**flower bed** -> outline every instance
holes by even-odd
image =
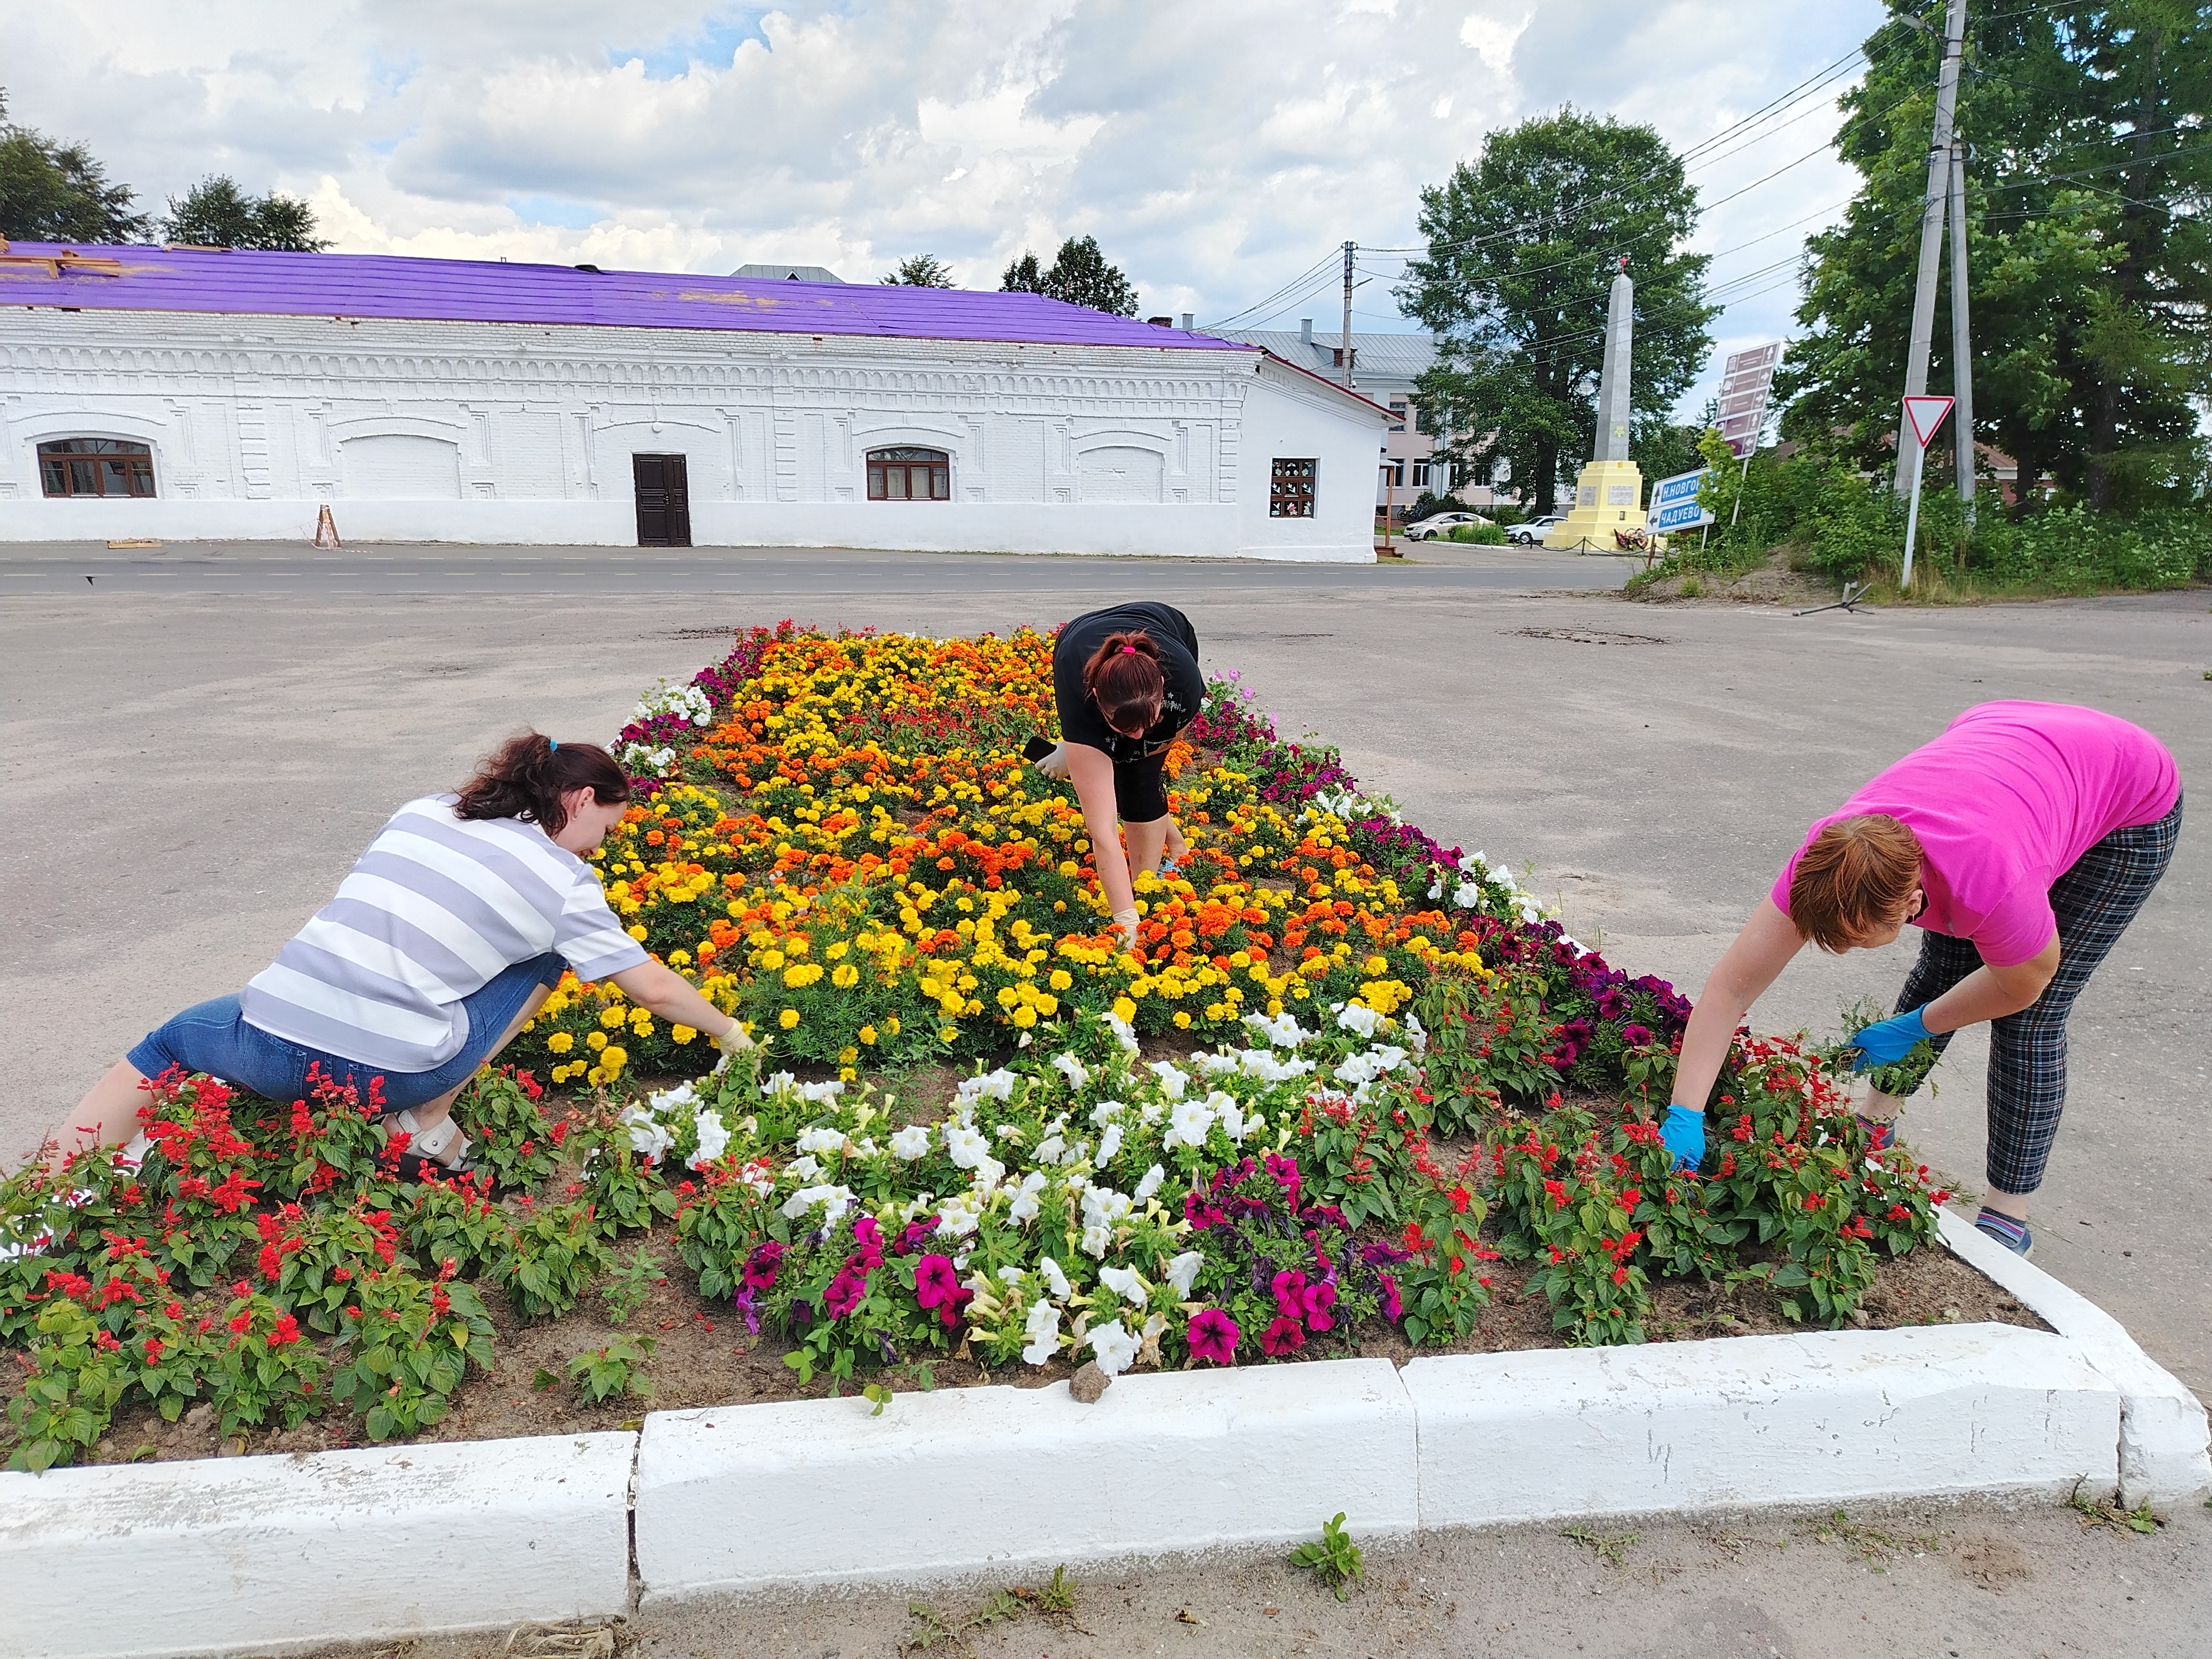
[[[0,1342],[21,1352],[11,1461],[33,1468],[82,1454],[120,1411],[210,1408],[226,1434],[349,1410],[370,1439],[421,1433],[492,1360],[492,1297],[526,1319],[559,1318],[609,1278],[623,1236],[658,1231],[704,1296],[787,1346],[793,1382],[844,1381],[940,1353],[998,1367],[1232,1365],[1464,1340],[1510,1263],[1567,1342],[1643,1340],[1658,1279],[1765,1283],[1788,1317],[1837,1325],[1860,1309],[1880,1260],[1928,1241],[1942,1197],[1902,1152],[1869,1153],[1822,1056],[1778,1039],[1741,1042],[1719,1088],[1712,1152],[1700,1176],[1676,1176],[1647,1117],[1666,1098],[1686,1004],[1660,980],[1630,978],[1563,935],[1497,864],[1436,843],[1346,775],[1334,750],[1281,739],[1231,676],[1169,757],[1172,798],[1192,853],[1168,879],[1141,878],[1139,947],[1122,953],[1107,928],[1073,793],[1021,763],[1023,740],[1052,726],[1048,637],[825,636],[788,625],[750,633],[689,685],[656,687],[617,741],[641,798],[597,856],[610,897],[637,937],[756,1031],[762,1053],[669,1088],[640,1083],[701,1070],[712,1048],[599,986],[564,981],[497,1071],[481,1075],[456,1109],[502,1186],[495,1202],[466,1182],[396,1186],[368,1103],[325,1084],[295,1104],[249,1101],[207,1079],[165,1079],[144,1113],[155,1149],[137,1170],[110,1152],[0,1183],[0,1224],[42,1249],[0,1261]],[[649,1361],[649,1340],[578,1357],[578,1386],[617,1395]]]

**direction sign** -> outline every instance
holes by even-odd
[[[1947,396],[1920,395],[1905,397],[1903,401],[1905,417],[1920,447],[1924,449],[1953,408],[1954,398]]]
[[[1747,457],[1756,449],[1782,348],[1779,341],[1731,355],[1725,360],[1718,404],[1718,430],[1737,456]]]
[[[1656,481],[1652,487],[1648,523],[1651,532],[1664,533],[1713,524],[1715,520],[1701,507],[1698,499],[1700,483],[1709,475],[1707,468]]]

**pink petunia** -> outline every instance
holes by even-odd
[[[843,1317],[853,1311],[864,1298],[867,1289],[866,1274],[856,1273],[848,1264],[833,1278],[823,1297],[823,1307],[833,1318]]]
[[[1379,1276],[1382,1290],[1382,1310],[1386,1320],[1394,1322],[1401,1320],[1402,1310],[1401,1294],[1396,1282],[1391,1275],[1386,1273]]]
[[[915,1288],[918,1304],[925,1310],[936,1308],[955,1298],[959,1289],[956,1271],[950,1258],[939,1253],[923,1256],[918,1262],[915,1272]]]
[[[1327,1332],[1333,1328],[1332,1310],[1336,1298],[1336,1288],[1325,1281],[1307,1285],[1303,1291],[1303,1304],[1306,1324],[1315,1333]]]
[[[1272,1289],[1276,1299],[1279,1314],[1285,1317],[1302,1320],[1305,1313],[1304,1297],[1307,1287],[1307,1280],[1303,1272],[1297,1270],[1284,1270],[1278,1273],[1272,1280]]]
[[[1262,1352],[1270,1357],[1280,1357],[1294,1352],[1304,1346],[1306,1334],[1304,1326],[1298,1319],[1287,1316],[1279,1316],[1270,1324],[1261,1338]]]
[[[1202,1310],[1189,1320],[1187,1335],[1192,1357],[1219,1364],[1233,1364],[1241,1332],[1234,1319],[1222,1310],[1210,1308]]]

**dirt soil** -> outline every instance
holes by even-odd
[[[1794,550],[1784,548],[1770,555],[1764,565],[1728,579],[1709,572],[1686,572],[1638,586],[1621,596],[1634,602],[1661,604],[1711,602],[1714,603],[1772,605],[1800,609],[1832,603],[1837,597],[1833,586],[1826,580],[1793,568]]]
[[[499,1293],[486,1289],[485,1302],[495,1326],[494,1370],[471,1378],[455,1395],[451,1414],[419,1440],[470,1440],[615,1430],[634,1425],[645,1411],[831,1396],[828,1378],[802,1388],[782,1357],[793,1346],[771,1333],[752,1334],[728,1304],[706,1301],[690,1286],[665,1225],[622,1245],[621,1261],[643,1250],[655,1253],[670,1273],[619,1327],[596,1291],[567,1316],[541,1322],[520,1319]],[[1879,1329],[1950,1322],[1996,1322],[2050,1328],[2007,1292],[1938,1244],[1882,1264],[1857,1324]],[[86,1462],[111,1462],[321,1450],[362,1443],[358,1417],[337,1412],[290,1431],[262,1430],[222,1443],[209,1408],[198,1407],[172,1425],[143,1406],[123,1413]],[[1647,1334],[1655,1342],[1806,1330],[1782,1315],[1771,1291],[1753,1285],[1733,1292],[1693,1281],[1659,1281]],[[1447,1347],[1422,1347],[1421,1355],[1511,1352],[1560,1346],[1544,1296],[1523,1292],[1528,1267],[1497,1263],[1493,1299],[1468,1337]],[[1020,1364],[993,1370],[955,1352],[869,1377],[899,1391],[997,1384],[1034,1389],[1072,1378],[1076,1367],[1063,1360],[1040,1367]],[[651,1395],[587,1405],[566,1375],[568,1361],[623,1337],[652,1339]],[[1382,1357],[1402,1364],[1417,1352],[1398,1330],[1376,1322],[1331,1351],[1310,1344],[1306,1358]]]

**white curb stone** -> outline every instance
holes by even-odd
[[[879,1419],[865,1400],[790,1402],[648,1415],[641,1438],[635,1502],[636,1559],[647,1603],[701,1592],[844,1582],[923,1582],[980,1571],[1048,1571],[1054,1565],[1290,1542],[1310,1538],[1339,1510],[1361,1538],[1407,1539],[1417,1528],[1414,1413],[1389,1362],[1367,1358],[1237,1370],[1122,1376],[1094,1406],[1073,1401],[1065,1382],[1036,1389],[995,1387],[898,1395]]]
[[[1415,1359],[1402,1372],[1419,1422],[1420,1527],[1487,1525],[1564,1517],[2014,1491],[2066,1492],[2081,1475],[2108,1491],[2116,1476],[2120,1394],[2066,1338],[2000,1324],[1826,1333]]]
[[[62,1468],[41,1474],[0,1474],[0,1656],[11,1659],[94,1659],[291,1650],[318,1644],[623,1613],[629,1598],[628,1494],[636,1436],[599,1435],[414,1445],[308,1455]]]
[[[2122,1399],[2118,1489],[2123,1507],[2172,1504],[2212,1490],[2212,1432],[2203,1405],[2188,1388],[2146,1354],[2117,1319],[2038,1267],[1982,1233],[1963,1217],[1946,1209],[1938,1212],[1942,1237],[1952,1250],[2008,1291],[2079,1346],[2086,1359],[2118,1389]]]

